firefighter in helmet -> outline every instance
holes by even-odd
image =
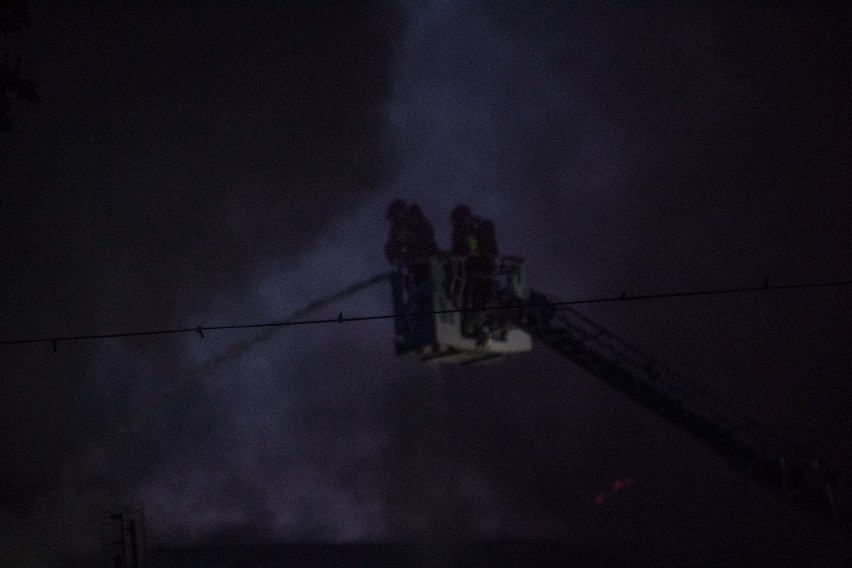
[[[419,284],[425,281],[429,275],[429,258],[439,251],[435,240],[433,228],[420,209],[415,203],[410,205],[401,199],[395,199],[388,207],[386,215],[390,225],[390,231],[388,241],[385,246],[386,259],[393,264],[402,263],[408,268],[415,284]]]
[[[476,337],[482,341],[486,319],[485,309],[493,293],[493,281],[496,270],[496,259],[498,252],[493,223],[489,220],[480,218],[474,215],[468,206],[461,204],[454,208],[451,215],[451,222],[453,230],[452,243],[452,254],[463,257],[466,279],[463,294],[463,307],[462,330],[464,335]]]

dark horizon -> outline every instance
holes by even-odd
[[[714,566],[735,564],[747,560],[736,551],[717,549],[708,551],[701,557],[681,555],[673,549],[669,557],[655,557],[647,544],[636,542],[613,547],[594,547],[587,544],[561,539],[456,539],[436,541],[386,541],[343,543],[276,543],[188,545],[177,547],[158,547],[148,552],[145,565],[151,568],[165,567],[188,568],[211,566],[231,567],[244,566],[273,567],[294,565],[303,566],[396,566],[409,568],[433,566],[514,566],[533,565],[538,567],[563,566],[567,563],[580,563],[584,566],[634,566],[638,563],[651,563],[655,566]],[[68,568],[90,566],[100,557],[93,555],[88,557],[64,559]]]

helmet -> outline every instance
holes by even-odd
[[[455,226],[463,225],[469,221],[473,216],[470,208],[465,205],[461,204],[456,206],[453,210],[451,214],[451,223]]]
[[[389,204],[386,213],[386,218],[391,220],[400,218],[404,214],[408,211],[408,206],[403,199],[396,199]]]

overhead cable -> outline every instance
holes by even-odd
[[[398,317],[414,317],[454,313],[464,313],[472,311],[463,309],[446,309],[421,311],[401,314],[388,314],[353,316],[347,317],[340,311],[336,317],[313,319],[294,319],[244,324],[210,325],[151,330],[56,336],[18,339],[0,340],[0,346],[42,343],[51,343],[56,351],[58,342],[182,334],[191,333],[204,337],[204,332],[213,331],[254,329],[302,325],[335,324],[387,319]],[[768,278],[760,286],[639,294],[628,294],[624,292],[617,296],[602,297],[533,304],[518,304],[499,306],[491,306],[477,311],[496,311],[543,308],[557,308],[578,305],[705,296],[788,290],[794,290],[852,286],[852,280],[772,285]],[[391,274],[385,273],[349,287],[320,301],[309,304],[310,309],[301,310],[293,315],[299,317],[304,313],[312,312],[321,307],[389,278]]]

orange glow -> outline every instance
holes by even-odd
[[[632,485],[637,481],[631,477],[621,478],[614,481],[612,485],[612,489],[613,493]]]
[[[636,479],[632,477],[623,477],[615,480],[607,491],[601,491],[596,494],[594,498],[594,504],[597,506],[601,505],[616,493],[636,483]]]

